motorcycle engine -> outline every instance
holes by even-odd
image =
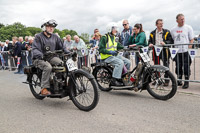
[[[131,75],[132,74],[128,73],[122,78],[122,80],[125,86],[129,86],[133,85],[133,81],[131,81]]]
[[[51,73],[50,79],[50,83],[52,87],[52,90],[56,92],[58,92],[62,89],[63,85],[63,81],[62,77],[63,77],[62,73]]]

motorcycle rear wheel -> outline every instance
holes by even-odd
[[[99,67],[95,69],[93,73],[94,76],[98,84],[100,90],[103,91],[111,91],[112,89],[111,87],[110,89],[110,84],[112,76],[112,73],[108,70],[103,67]]]
[[[29,84],[30,82],[29,86],[31,91],[33,95],[36,99],[42,100],[46,97],[40,95],[41,87],[41,80],[38,76],[37,74],[31,74],[29,78]]]

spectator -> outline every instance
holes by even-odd
[[[55,34],[60,38],[60,35],[56,32]]]
[[[123,46],[128,46],[128,44],[129,38],[132,33],[132,28],[133,27],[129,26],[129,24],[128,20],[123,20],[123,24],[122,24],[124,28],[122,32],[121,33],[121,41],[120,41],[122,45],[123,43]],[[125,57],[129,59],[130,59],[130,55],[129,52],[124,52],[124,57]]]
[[[25,36],[25,40],[26,44],[29,43],[28,39],[29,37],[30,36]]]
[[[67,34],[69,35],[66,35],[66,40],[64,42],[64,46],[65,46],[67,50],[71,50],[71,46],[73,42],[71,39],[71,35]]]
[[[0,70],[4,68],[4,60],[2,54],[2,48],[1,43],[3,42],[0,42]]]
[[[29,42],[27,46],[26,47],[28,51],[28,61],[29,65],[32,65],[32,55],[31,54],[33,41],[34,41],[33,37],[30,36],[28,39],[28,43]]]
[[[74,37],[74,41],[71,46],[71,49],[77,52],[78,56],[78,68],[82,68],[82,64],[85,64],[83,65],[87,66],[87,61],[88,53],[87,48],[84,41],[81,39],[76,35]],[[83,49],[84,52],[82,52]]]
[[[102,35],[98,32],[94,34],[94,37],[96,37],[92,40],[90,40],[91,47],[93,51],[94,52],[95,52],[94,55],[95,53],[95,59],[97,63],[98,61],[97,56],[95,51],[96,51],[96,49],[100,48],[99,47],[99,44],[101,36]]]
[[[14,51],[15,64],[17,64],[18,60],[18,57],[21,58],[21,55],[22,45],[19,41],[18,43],[18,38],[17,37],[13,37],[13,39],[12,40],[15,46]],[[22,62],[20,58],[20,63],[18,68],[18,72],[15,72],[15,74],[23,74],[22,66]]]
[[[21,67],[23,73],[23,71],[24,66],[28,65],[27,64],[27,56],[28,56],[26,52],[27,52],[26,49],[27,51],[27,47],[29,42],[25,42],[23,39],[23,37],[19,37],[19,41],[21,44],[21,65],[22,69]]]
[[[189,43],[193,43],[194,39],[194,34],[193,30],[191,26],[185,24],[185,18],[183,14],[178,14],[176,17],[176,22],[179,24],[173,28],[172,29],[171,31],[172,37],[174,40],[174,44],[180,44]],[[191,72],[190,73],[191,58],[188,52],[188,48],[192,48],[192,45],[183,45],[179,46],[174,46],[176,47],[180,48],[179,49],[175,58],[176,66],[176,73],[178,77],[178,79],[182,79],[182,75],[184,74],[185,78],[185,80],[189,80],[189,79]],[[182,86],[183,89],[187,89],[189,86],[189,82],[187,81],[185,81],[183,87],[182,85],[182,81],[178,81],[178,86]]]
[[[8,57],[10,64],[11,69],[9,70],[13,71],[17,68],[13,68],[16,67],[15,62],[14,55],[15,43],[12,43],[8,40],[6,40],[6,42],[8,45]]]
[[[99,43],[101,36],[102,35],[98,32],[94,34],[94,39],[90,40],[91,48],[93,48],[93,50],[98,48]]]
[[[5,57],[6,63],[6,67],[7,65],[6,69],[8,69],[8,65],[9,53],[9,45],[12,45],[9,40],[6,40],[5,45],[6,49],[3,50],[6,51],[7,51]]]
[[[3,42],[1,42],[1,47],[2,57],[4,61],[4,63],[3,61],[4,65],[3,69],[8,69],[8,55],[7,50],[8,52],[8,47],[4,45],[6,44]]]
[[[9,40],[6,40],[5,44],[8,50],[10,49],[8,48],[12,46],[12,42],[11,44]]]
[[[62,39],[63,43],[66,41],[66,37],[63,37],[63,41]]]
[[[146,36],[144,31],[143,30],[142,24],[135,24],[134,29],[133,27],[133,31],[130,37],[129,36],[129,40],[128,43],[132,45],[129,45],[129,47],[141,46],[145,46],[143,47],[147,46]],[[139,57],[137,56],[135,56],[135,62],[137,66],[139,62]],[[140,52],[142,52],[141,50]]]
[[[30,36],[25,36],[25,42],[24,40],[25,44],[24,42],[26,51],[27,49],[27,48],[29,45],[29,39],[28,41],[29,37],[32,37]]]
[[[200,33],[197,39],[197,43],[199,43],[198,46],[199,49],[200,47]]]
[[[169,48],[164,47],[161,53],[160,52],[160,56],[156,56],[156,51],[155,53],[154,45],[160,45],[171,44],[173,43],[173,39],[172,38],[169,30],[165,29],[163,29],[163,20],[161,19],[157,19],[156,22],[156,26],[157,28],[150,33],[150,37],[148,38],[150,38],[148,43],[149,45],[149,47],[153,48],[153,54],[152,52],[153,60],[155,65],[158,64],[160,64],[160,59],[162,59],[163,63],[164,66],[169,67],[169,61],[170,55]],[[169,80],[166,80],[164,84],[164,86],[168,86],[169,82]],[[167,74],[166,76],[165,74],[165,78],[168,78]],[[156,83],[155,81],[154,84]]]
[[[95,39],[95,33],[99,32],[99,29],[95,28],[97,29],[94,29],[94,33],[92,39],[92,40]]]

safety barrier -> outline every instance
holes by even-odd
[[[180,81],[186,81],[200,83],[200,75],[199,70],[200,70],[198,66],[200,65],[199,61],[200,59],[200,54],[199,43],[194,43],[196,44],[167,44],[164,46],[160,45],[154,49],[161,51],[164,49],[162,48],[169,48],[169,53],[170,51],[171,57],[166,61],[170,63],[166,65],[169,65],[170,71],[171,71],[175,74],[173,75],[177,75],[177,80]],[[192,45],[192,48],[181,52],[182,53],[176,53],[180,50],[178,49],[182,49],[185,47],[189,47],[187,46]],[[166,58],[166,55],[164,55],[164,52],[161,52],[161,60],[163,60],[163,58]],[[185,74],[187,77],[187,73],[189,76],[189,80],[186,80],[184,76]],[[159,64],[164,65],[163,61]],[[181,80],[180,76],[183,75],[183,77]],[[182,73],[182,74],[180,73],[181,71]],[[182,66],[184,67],[181,67]]]
[[[199,46],[200,44],[194,43],[196,44],[172,44],[160,45],[154,46],[154,51],[155,51],[154,55],[158,55],[159,60],[159,64],[162,65],[168,65],[170,70],[170,71],[174,73],[174,75],[177,75],[177,80],[187,81],[192,82],[200,83],[200,51]],[[3,67],[8,67],[10,71],[11,70],[14,68],[17,68],[19,65],[20,59],[18,58],[17,64],[13,57],[10,56],[6,50],[5,52],[1,52],[0,58],[1,58],[2,65]],[[98,51],[94,51],[90,49],[89,51],[88,49],[88,57],[84,57],[86,58],[83,60],[87,59],[87,65],[89,68],[91,63],[95,63],[96,61],[99,57],[97,53],[98,53]],[[188,45],[192,45],[195,46],[191,49],[188,49],[188,55],[187,57],[182,54],[182,59],[179,58],[179,56],[176,56],[178,51],[178,48],[176,48],[177,46],[181,47],[188,46]],[[188,68],[188,70],[183,69],[183,79],[179,79],[178,77],[181,67],[177,67],[179,66],[181,62],[183,65],[187,65],[189,66],[190,63],[190,57],[191,59],[191,63],[190,67],[191,69],[189,71],[189,67]],[[29,65],[30,61],[28,60],[29,52],[24,50],[22,52],[25,61],[24,65]],[[130,53],[131,68],[133,68],[135,65],[135,53],[133,52]],[[169,49],[168,54],[171,54],[171,57],[169,58],[168,59],[163,51],[165,47]],[[152,49],[149,53],[149,55],[151,59],[151,63],[153,66],[155,59],[151,56],[153,55],[153,51]],[[192,73],[190,74],[190,78],[189,80],[185,80],[184,75],[185,71],[188,71],[188,73]],[[6,54],[8,54],[8,65],[6,66],[5,59],[2,57],[5,57]],[[143,51],[146,52],[148,51],[148,47],[146,47],[142,48]],[[176,67],[178,68],[177,71],[179,72],[175,73],[175,71]],[[82,54],[84,55],[85,54],[84,52],[86,51],[82,50]],[[189,62],[184,62],[185,59],[188,58],[187,61]],[[174,60],[177,60],[177,64],[176,64]],[[164,64],[163,60],[167,62]],[[123,54],[121,51],[119,54]],[[166,60],[163,59],[166,58]]]
[[[29,56],[30,52],[26,50],[22,50],[21,55],[22,53],[22,56],[17,58],[16,60],[13,56],[12,57],[9,51],[1,51],[0,54],[1,65],[0,67],[3,71],[4,70],[7,68],[10,70],[17,69],[22,62],[24,66],[29,65],[30,65],[31,62],[30,59],[28,59],[30,55]],[[23,59],[23,62],[22,61]]]

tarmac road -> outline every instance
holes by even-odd
[[[0,133],[73,133],[71,132],[78,133],[146,133],[144,132],[153,133],[200,133],[200,96],[198,93],[192,94],[187,93],[179,91],[173,98],[167,101],[163,101],[157,100],[152,97],[145,91],[136,93],[132,91],[122,91],[100,92],[100,97],[99,102],[96,108],[89,112],[84,112],[77,109],[71,101],[67,101],[67,98],[61,99],[54,99],[46,98],[43,100],[38,100],[33,97],[27,85],[20,82],[27,80],[26,79],[25,75],[16,75],[8,71],[0,71]]]

